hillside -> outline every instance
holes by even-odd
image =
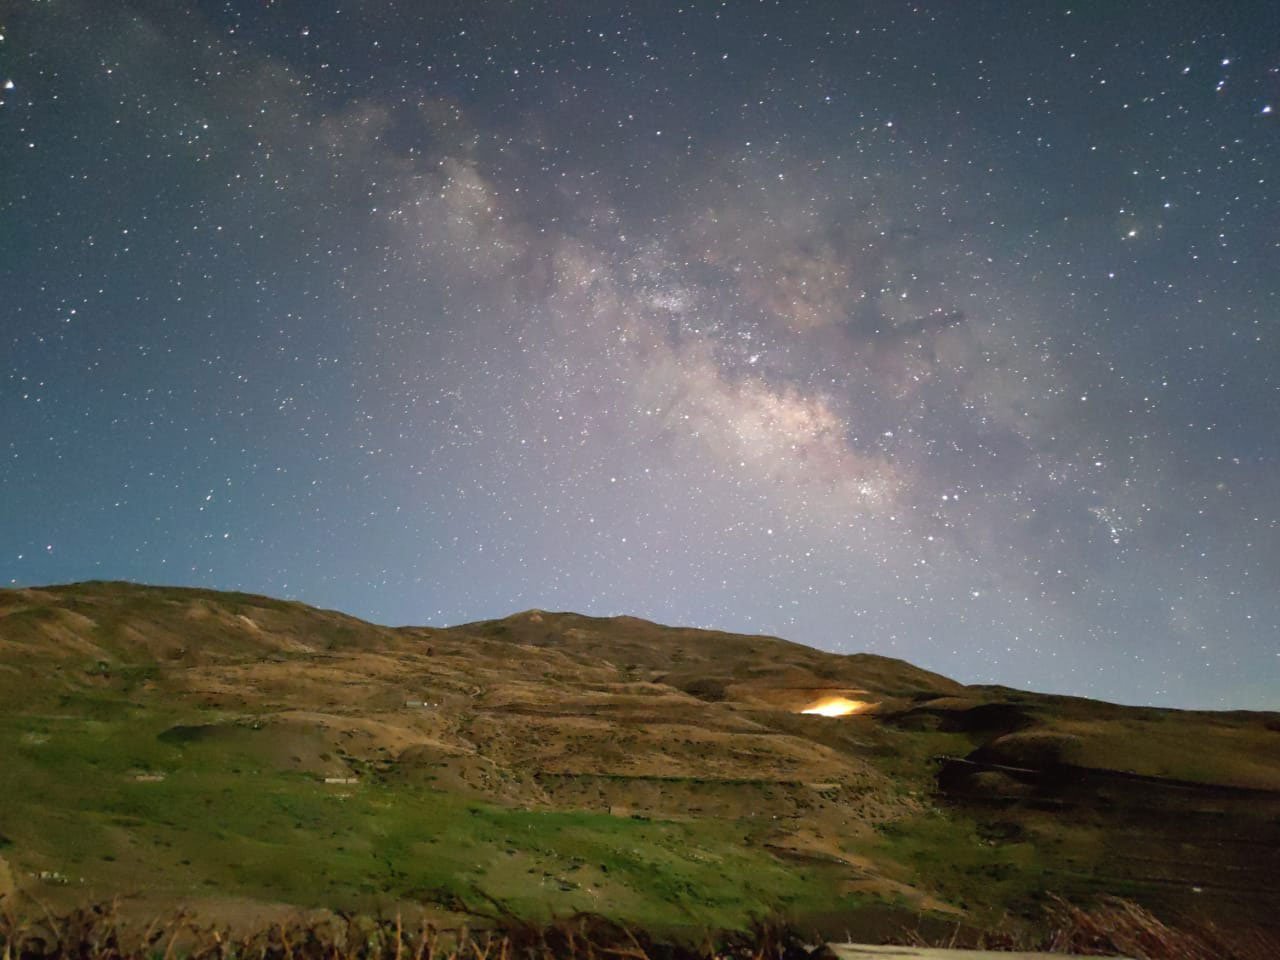
[[[288,906],[371,909],[420,904],[439,917],[549,916],[584,909],[660,929],[741,926],[760,913],[778,912],[840,932],[850,925],[918,914],[970,920],[1029,910],[1046,891],[1124,894],[1160,910],[1274,925],[1280,900],[1269,881],[1280,874],[1280,715],[1131,708],[991,687],[968,687],[903,662],[866,654],[840,657],[781,640],[539,611],[445,629],[379,627],[336,613],[258,596],[114,583],[0,591],[0,892],[65,905],[118,895],[141,911],[187,904],[209,915],[241,920]],[[838,718],[801,713],[836,697],[859,706]]]

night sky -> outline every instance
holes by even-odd
[[[535,607],[779,635],[829,650],[894,655],[955,677],[1142,704],[1280,708],[1280,11],[1274,2],[661,2],[0,0],[0,584],[29,585],[95,578],[240,589],[302,600],[384,623],[458,623]]]

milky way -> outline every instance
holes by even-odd
[[[288,596],[386,623],[454,623],[540,607],[780,635],[829,650],[895,655],[954,677],[1147,704],[1280,707],[1280,16],[1271,3],[765,3],[259,3],[0,3],[0,582],[21,585],[93,578],[199,585]]]

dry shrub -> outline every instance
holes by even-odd
[[[225,927],[198,924],[194,917],[180,914],[165,923],[155,922],[140,934],[125,935],[114,904],[99,904],[58,918],[48,913],[41,919],[19,921],[12,913],[0,913],[0,960],[804,960],[810,952],[783,925],[759,924],[750,934],[730,934],[695,945],[661,942],[595,915],[580,915],[539,927],[508,919],[501,931],[441,930],[429,924],[407,929],[399,915],[393,919],[343,915],[320,921],[299,919],[235,937]]]
[[[155,922],[140,933],[126,934],[113,904],[100,904],[59,917],[51,915],[19,921],[11,912],[0,913],[0,960],[808,960],[815,955],[788,926],[760,923],[749,933],[723,934],[694,945],[664,942],[597,916],[583,914],[539,927],[507,918],[501,931],[438,929],[428,923],[408,929],[398,915],[394,919],[339,915],[320,921],[298,919],[235,937],[225,927],[198,924],[193,916],[179,914],[166,922]],[[977,947],[990,950],[1035,950],[1091,956],[1123,956],[1141,960],[1275,960],[1280,957],[1280,941],[1259,930],[1226,929],[1209,923],[1171,927],[1134,902],[1110,897],[1087,909],[1054,897],[1046,913],[1049,933],[1036,935],[1016,932],[1008,923],[984,932],[957,932],[945,941],[928,944],[916,933],[904,934],[905,941],[920,945]]]
[[[1060,898],[1054,898],[1048,911],[1053,931],[1042,948],[1050,951],[1086,955],[1122,955],[1140,960],[1276,960],[1280,955],[1280,942],[1262,930],[1227,928],[1207,922],[1172,928],[1137,903],[1119,898],[1105,898],[1090,910],[1075,906]]]
[[[958,925],[950,938],[929,940],[916,931],[906,931],[901,939],[909,945],[951,948],[959,947],[997,951],[1030,951],[1088,956],[1125,957],[1134,960],[1280,960],[1280,940],[1259,929],[1226,928],[1210,922],[1191,922],[1174,928],[1135,902],[1115,897],[1103,898],[1090,908],[1079,907],[1058,896],[1050,896],[1042,924],[1038,933],[1006,921],[982,931],[967,930]]]

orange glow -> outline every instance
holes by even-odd
[[[877,704],[864,701],[851,700],[844,697],[834,696],[821,699],[801,711],[801,713],[833,717],[838,717],[864,712]]]

